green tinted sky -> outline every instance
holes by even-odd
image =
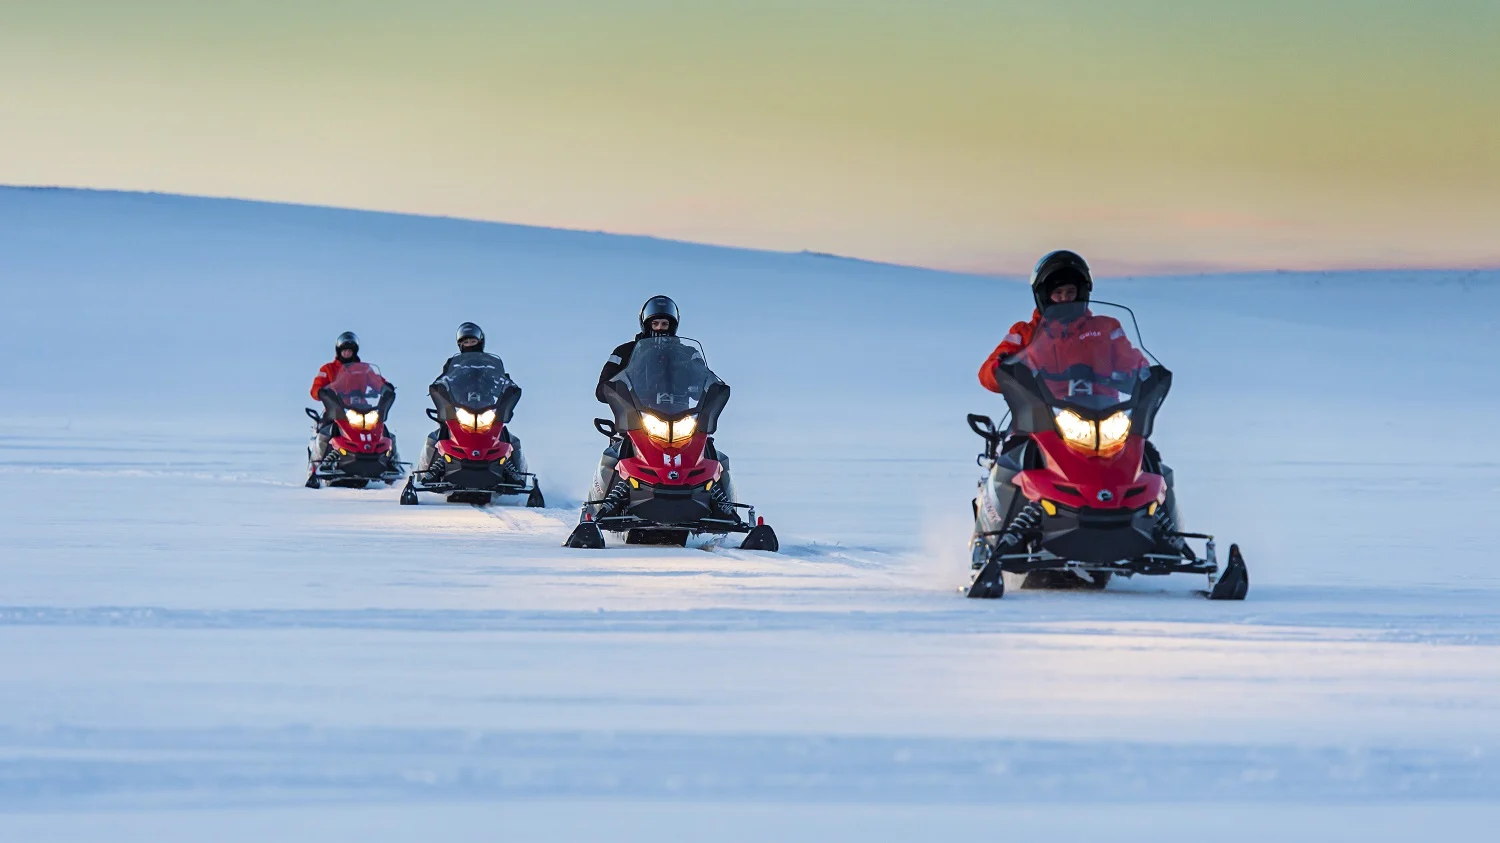
[[[1500,3],[1301,0],[891,2],[887,0],[548,2],[364,2],[23,0],[0,4],[0,181],[180,191],[455,215],[785,249],[808,248],[928,265],[1020,272],[1044,249],[1069,244],[1114,267],[1467,265],[1500,263]]]

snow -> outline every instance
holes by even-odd
[[[0,677],[0,840],[936,839],[948,833],[1053,840],[1196,840],[1473,838],[1500,819],[1500,578],[1488,531],[1500,518],[1500,462],[1491,449],[1500,272],[1395,272],[1101,280],[1097,295],[1135,307],[1147,344],[1177,375],[1155,436],[1176,472],[1187,525],[1243,544],[1252,574],[1251,599],[1234,605],[1200,600],[1201,578],[1135,579],[1098,594],[1013,592],[1000,602],[962,600],[975,439],[962,414],[1002,409],[974,380],[977,364],[1029,304],[1024,284],[804,255],[771,254],[598,234],[171,196],[0,189]],[[735,389],[718,438],[734,461],[740,493],[779,529],[785,553],[770,556],[719,546],[579,552],[559,548],[599,451],[593,379],[646,296],[673,294],[714,367]],[[554,508],[396,506],[396,492],[301,488],[307,382],[346,328],[399,389],[393,423],[409,455],[427,430],[424,393],[464,319],[479,321],[525,391],[514,424]]]

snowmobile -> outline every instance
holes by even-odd
[[[974,525],[970,543],[974,573],[967,597],[1000,598],[1005,592],[1004,574],[1023,575],[1021,587],[1104,588],[1112,576],[1202,574],[1208,577],[1207,597],[1216,600],[1243,600],[1248,590],[1248,573],[1238,545],[1231,545],[1221,568],[1213,535],[1180,531],[1171,473],[1149,441],[1156,413],[1169,392],[1173,376],[1140,343],[1133,312],[1121,306],[1097,301],[1053,305],[1045,310],[1030,345],[1002,361],[996,377],[1013,419],[1005,433],[988,416],[968,415],[969,427],[986,442],[978,464],[986,470],[973,503]],[[1097,328],[1111,320],[1091,320],[1085,328],[1081,319],[1102,312],[1120,325],[1108,333]],[[1207,542],[1201,555],[1193,550],[1188,540]]]
[[[355,362],[342,367],[338,375],[318,394],[324,405],[323,412],[307,407],[306,414],[314,421],[314,437],[309,446],[309,474],[306,486],[317,489],[324,483],[338,487],[363,488],[373,481],[391,484],[403,477],[405,465],[398,460],[394,436],[386,427],[386,420],[395,398],[395,390],[371,363]]]
[[[450,503],[489,504],[496,495],[527,495],[527,507],[542,507],[546,504],[535,475],[527,471],[518,449],[518,444],[507,428],[522,391],[505,372],[499,357],[482,352],[468,352],[455,356],[444,373],[428,390],[435,406],[426,412],[440,427],[429,442],[422,459],[409,476],[400,498],[401,505],[417,505],[419,492],[442,493]]]
[[[731,389],[708,368],[700,343],[676,336],[653,336],[637,341],[628,365],[605,385],[604,393],[615,419],[594,419],[595,429],[611,439],[594,481],[592,499],[584,503],[579,523],[564,545],[575,548],[605,548],[602,530],[626,534],[626,544],[685,545],[691,534],[746,533],[741,549],[777,551],[780,545],[773,529],[749,505],[735,502],[727,468],[712,439],[719,417],[729,398]],[[748,509],[748,519],[740,518],[739,509]]]

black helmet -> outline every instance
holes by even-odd
[[[651,297],[642,307],[639,319],[642,332],[648,335],[652,333],[649,326],[651,320],[664,317],[670,320],[669,334],[673,335],[677,333],[679,321],[679,310],[672,298],[662,295]]]
[[[484,351],[485,339],[483,331],[477,324],[470,322],[464,322],[458,328],[456,338],[460,351]],[[461,342],[466,338],[478,339],[478,346],[473,349],[464,349]]]
[[[1051,304],[1050,297],[1054,289],[1067,284],[1074,284],[1078,289],[1078,302],[1085,302],[1089,300],[1092,288],[1091,272],[1086,262],[1080,255],[1068,250],[1058,250],[1046,254],[1036,265],[1030,278],[1037,310],[1044,310]]]
[[[339,357],[343,349],[350,348],[354,349],[355,360],[358,360],[359,340],[356,334],[350,330],[342,333],[336,338],[335,351],[335,358]]]

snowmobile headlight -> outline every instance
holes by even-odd
[[[483,432],[488,430],[492,427],[496,417],[496,412],[493,408],[479,413],[476,417],[475,428],[476,432]]]
[[[363,429],[364,423],[364,415],[353,409],[346,409],[346,418],[349,424],[357,428]]]
[[[1085,419],[1072,410],[1068,409],[1062,409],[1056,413],[1055,419],[1058,430],[1067,444],[1077,449],[1089,452],[1095,451],[1097,446],[1097,430],[1094,422]]]
[[[462,427],[471,431],[475,428],[477,420],[475,414],[462,407],[454,407],[454,413],[456,418]]]
[[[678,420],[671,425],[672,431],[670,442],[674,445],[682,444],[691,438],[696,430],[696,417],[691,415]]]
[[[1131,419],[1125,411],[1119,411],[1098,423],[1099,440],[1098,445],[1099,452],[1104,455],[1112,455],[1124,448],[1131,428]]]
[[[671,424],[649,413],[642,412],[641,416],[643,427],[651,438],[671,443]]]

